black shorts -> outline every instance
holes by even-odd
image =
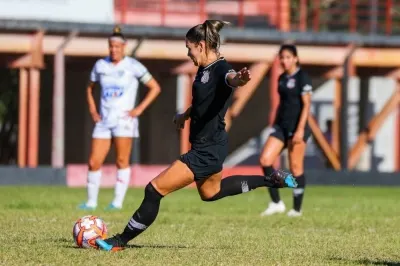
[[[223,143],[206,145],[199,146],[201,147],[192,146],[192,149],[188,152],[180,156],[180,160],[187,165],[192,172],[193,172],[195,181],[199,181],[207,178],[216,173],[220,172],[223,168],[223,164],[228,154],[228,142]]]
[[[285,147],[287,147],[290,139],[292,139],[295,132],[293,131],[288,130],[283,127],[280,126],[276,124],[273,127],[274,131],[270,135],[282,141],[283,142]],[[304,133],[304,139],[303,137],[304,142],[307,142],[310,137],[312,133],[310,127],[307,125],[306,125]]]

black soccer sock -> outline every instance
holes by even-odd
[[[275,169],[271,166],[264,166],[262,167],[264,175],[267,176],[268,176],[272,175],[275,171]]]
[[[237,175],[231,176],[225,178],[221,181],[220,190],[218,193],[211,198],[202,200],[207,201],[215,201],[223,198],[229,196],[231,196],[248,192],[259,187],[271,186],[275,186],[274,182],[269,181],[263,176],[251,175],[247,176],[241,175]]]
[[[305,178],[304,174],[295,177],[298,184],[298,187],[293,189],[293,206],[294,210],[300,212],[302,205],[303,198],[304,194],[305,187],[306,181],[305,183]]]
[[[278,203],[280,201],[280,197],[279,190],[275,188],[270,188],[268,189],[271,199],[274,203]],[[275,170],[272,166],[263,166],[262,168],[265,176],[268,176],[272,174]]]
[[[140,206],[129,221],[122,234],[121,239],[126,243],[134,238],[147,229],[155,220],[159,212],[160,202],[163,197],[153,186],[150,182],[145,189],[145,195],[143,200]]]
[[[269,188],[268,190],[272,201],[275,203],[279,203],[280,201],[280,194],[278,189],[274,188]]]

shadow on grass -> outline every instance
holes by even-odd
[[[392,266],[400,266],[400,261],[394,261],[382,260],[378,260],[364,259],[356,260],[341,258],[337,258],[333,257],[329,259],[335,261],[337,261],[350,262],[362,265],[373,265]]]
[[[200,249],[210,250],[223,249],[228,249],[230,248],[225,246],[213,247],[202,247],[194,246],[174,245],[170,245],[152,244],[135,244],[131,245],[127,245],[126,248],[129,249],[152,248],[151,249]],[[81,249],[72,243],[71,244],[65,245],[63,246],[66,248],[79,249]],[[68,242],[63,240],[57,242]],[[68,241],[69,243],[72,241]]]
[[[157,248],[172,249],[208,249],[212,250],[219,249],[228,249],[230,248],[225,246],[213,247],[205,247],[193,246],[175,245],[168,245],[150,244],[134,244],[132,245],[128,245],[127,248],[152,248],[159,249]]]
[[[165,249],[204,249],[206,250],[229,249],[231,248],[227,246],[209,247],[194,246],[176,245],[172,245],[152,244],[131,244],[126,246],[126,248],[138,249],[141,248]],[[63,237],[55,240],[51,240],[57,243],[64,243],[67,245],[62,245],[66,248],[79,248],[73,242],[71,238],[71,240],[67,238]]]
[[[164,249],[185,249],[196,248],[194,247],[187,246],[181,245],[169,245],[151,244],[144,244],[140,245],[136,244],[131,244],[133,245],[127,245],[126,249],[127,248],[131,248],[135,249],[142,248],[152,248],[159,249],[157,248]]]

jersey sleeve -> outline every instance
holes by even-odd
[[[301,94],[303,95],[308,94],[312,94],[312,83],[310,77],[305,73],[303,73],[302,78],[301,85]]]
[[[98,82],[99,80],[98,66],[98,62],[96,62],[92,69],[91,73],[90,74],[90,81],[93,82]]]
[[[230,64],[225,61],[218,66],[217,71],[218,79],[223,79],[225,84],[229,87],[230,87],[234,89],[237,87],[234,87],[229,84],[227,79],[228,75],[228,74],[235,73],[237,72],[232,68],[232,67]]]
[[[145,84],[150,81],[153,77],[152,76],[144,65],[138,61],[134,59],[132,59],[132,66],[134,75],[141,83]]]

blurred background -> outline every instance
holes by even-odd
[[[171,124],[172,116],[190,106],[191,81],[197,70],[187,58],[184,37],[189,28],[208,19],[221,19],[231,22],[232,26],[222,31],[221,53],[237,70],[247,65],[253,73],[253,81],[235,92],[235,99],[226,118],[228,122],[230,151],[226,164],[225,174],[236,172],[262,173],[257,161],[260,151],[268,135],[279,100],[277,93],[277,77],[282,73],[276,56],[281,43],[297,44],[301,66],[311,75],[313,83],[312,115],[309,120],[313,133],[307,149],[305,167],[311,183],[326,184],[400,184],[397,174],[400,167],[399,115],[400,43],[400,0],[83,0],[0,0],[0,165],[0,183],[7,184],[44,183],[82,186],[86,185],[86,175],[93,125],[86,102],[86,87],[91,69],[96,60],[108,55],[107,38],[117,23],[128,39],[127,54],[140,60],[160,83],[162,92],[155,102],[140,118],[140,138],[136,139],[131,159],[133,170],[132,186],[146,184],[151,178],[188,149],[188,128],[178,133]],[[112,150],[107,158],[103,173],[103,186],[111,186],[115,181],[115,155]],[[288,166],[285,152],[276,164],[284,169]],[[141,97],[147,92],[142,86]]]

